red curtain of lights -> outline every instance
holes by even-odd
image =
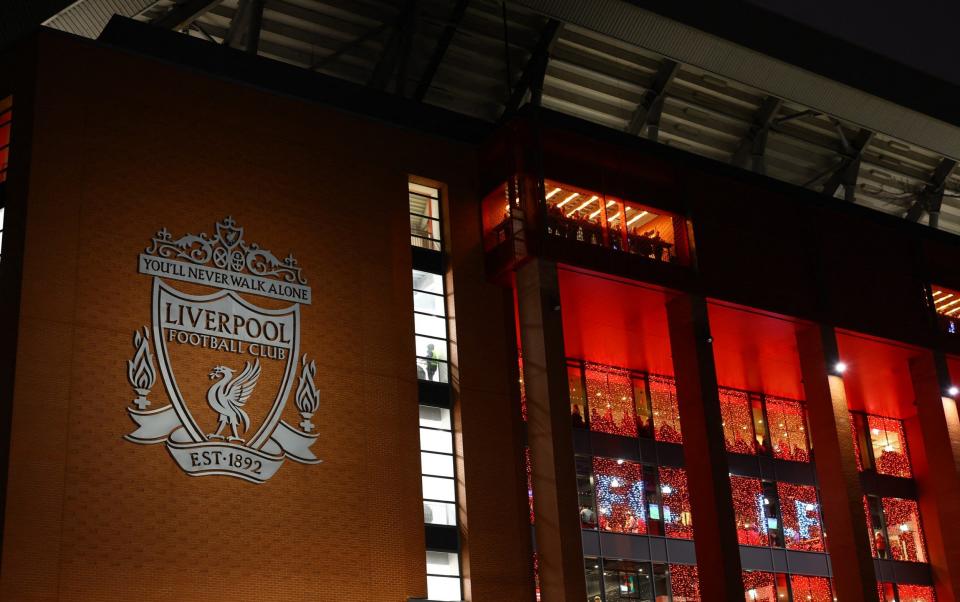
[[[782,482],[778,482],[777,487],[786,548],[791,549],[811,551],[824,551],[819,504],[815,487]]]
[[[911,500],[896,498],[882,498],[883,513],[887,524],[887,536],[892,558],[896,560],[918,562],[926,562],[925,539],[920,525],[917,502]]]
[[[816,602],[832,602],[834,601],[830,579],[823,577],[817,577],[798,575],[791,575],[790,579],[793,596],[793,600],[797,602],[805,601]]]
[[[849,413],[850,431],[853,442],[853,446],[857,468],[859,472],[863,472],[864,468],[861,458],[861,451],[856,428],[856,418],[854,414]]]
[[[936,598],[934,588],[930,586],[917,585],[897,584],[900,602],[935,602]]]
[[[613,532],[643,534],[647,533],[645,498],[643,482],[643,466],[638,463],[606,458],[594,457],[593,462],[596,491],[598,521],[600,529]]]
[[[700,597],[698,585],[697,565],[687,565],[671,564],[669,565],[671,589],[673,596],[673,602],[700,602]]]
[[[731,452],[745,454],[756,454],[754,442],[755,440],[750,401],[746,393],[732,389],[720,388],[719,395],[726,449]]]
[[[758,571],[742,571],[742,578],[744,587],[745,599],[748,602],[758,601],[761,602],[777,602],[777,591],[775,577],[773,573]]]
[[[746,545],[769,546],[769,539],[767,535],[766,520],[764,509],[764,497],[760,480],[744,477],[730,476],[738,539],[738,543]]]
[[[655,375],[649,375],[648,379],[656,440],[671,443],[683,443],[681,430],[675,380],[670,377]]]
[[[901,420],[868,415],[867,420],[872,445],[874,450],[875,464],[876,471],[881,474],[908,478],[913,477],[907,452],[906,441]]]
[[[806,428],[805,408],[802,402],[780,398],[766,397],[766,406],[768,429],[772,443],[774,456],[780,459],[803,462],[809,462],[809,451]]]
[[[572,427],[581,428],[586,427],[587,405],[587,401],[584,395],[582,379],[582,372],[580,367],[568,365],[567,370],[569,397],[571,408]]]
[[[872,514],[867,497],[863,496],[862,500],[868,529],[868,535],[870,542],[871,552],[873,557],[879,557],[878,548],[878,543],[886,551],[886,541],[878,526],[873,525]]]
[[[587,397],[590,410],[590,428],[595,431],[630,437],[637,437],[637,428],[634,412],[633,389],[629,371],[588,363],[585,368]]]
[[[672,538],[693,539],[693,526],[688,487],[686,474],[684,469],[659,467],[659,477],[665,535]]]

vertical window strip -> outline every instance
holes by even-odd
[[[424,521],[427,526],[458,527],[456,473],[451,410],[421,403],[419,424]],[[442,274],[414,269],[412,273],[416,369],[418,380],[449,385],[449,340],[445,286]],[[411,246],[434,251],[442,251],[440,199],[439,189],[411,182],[408,186]],[[447,601],[462,600],[462,582],[459,551],[428,549],[426,553],[427,595],[430,600]]]

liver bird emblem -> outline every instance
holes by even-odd
[[[207,400],[211,408],[219,414],[219,425],[216,432],[207,435],[209,440],[217,439],[243,443],[244,439],[239,436],[237,426],[242,423],[244,432],[249,428],[249,418],[243,407],[251,395],[258,381],[261,372],[259,360],[255,360],[254,365],[247,361],[244,368],[238,376],[234,377],[234,370],[222,365],[215,366],[209,374],[210,379],[218,380],[208,389]],[[231,436],[226,436],[221,433],[228,424],[231,430]]]

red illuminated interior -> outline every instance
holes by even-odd
[[[701,601],[698,583],[698,574],[696,565],[685,565],[669,564],[670,576],[670,581],[674,602],[697,602]]]
[[[686,473],[684,469],[660,467],[659,472],[663,517],[666,536],[684,539],[693,539],[693,524]]]
[[[798,602],[834,602],[831,584],[829,578],[798,575],[791,575],[790,579],[793,595],[793,599]]]
[[[11,135],[12,117],[12,96],[8,96],[0,100],[0,183],[5,182],[7,175],[7,171],[9,159],[9,152]]]

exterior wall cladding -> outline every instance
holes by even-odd
[[[358,115],[342,98],[313,103],[222,78],[174,64],[180,37],[170,35],[168,60],[45,31],[0,59],[0,92],[15,95],[0,284],[0,399],[5,487],[0,598],[7,600],[185,599],[403,601],[427,597],[418,425],[419,387],[415,360],[407,186],[410,178],[439,183],[443,209],[459,514],[459,545],[464,598],[473,601],[687,600],[802,599],[857,601],[960,600],[960,425],[949,385],[960,380],[960,339],[941,332],[932,310],[931,284],[960,290],[960,244],[948,235],[547,113],[523,115],[486,139],[465,139]],[[288,462],[263,485],[223,476],[188,477],[160,446],[133,446],[127,371],[132,334],[151,322],[151,280],[134,263],[160,227],[174,234],[207,232],[228,214],[277,256],[293,251],[313,291],[313,303],[301,306],[301,348],[316,360],[320,407],[314,418],[319,466]],[[780,505],[758,537],[742,503],[748,480]],[[788,454],[761,424],[789,414],[795,425]],[[151,396],[156,408],[169,403],[159,378]],[[613,490],[640,481],[638,499]],[[645,566],[661,578],[645,594]],[[190,376],[181,385],[202,392],[208,384]],[[229,55],[261,70],[269,62]],[[213,292],[200,285],[182,285],[189,294]]]

